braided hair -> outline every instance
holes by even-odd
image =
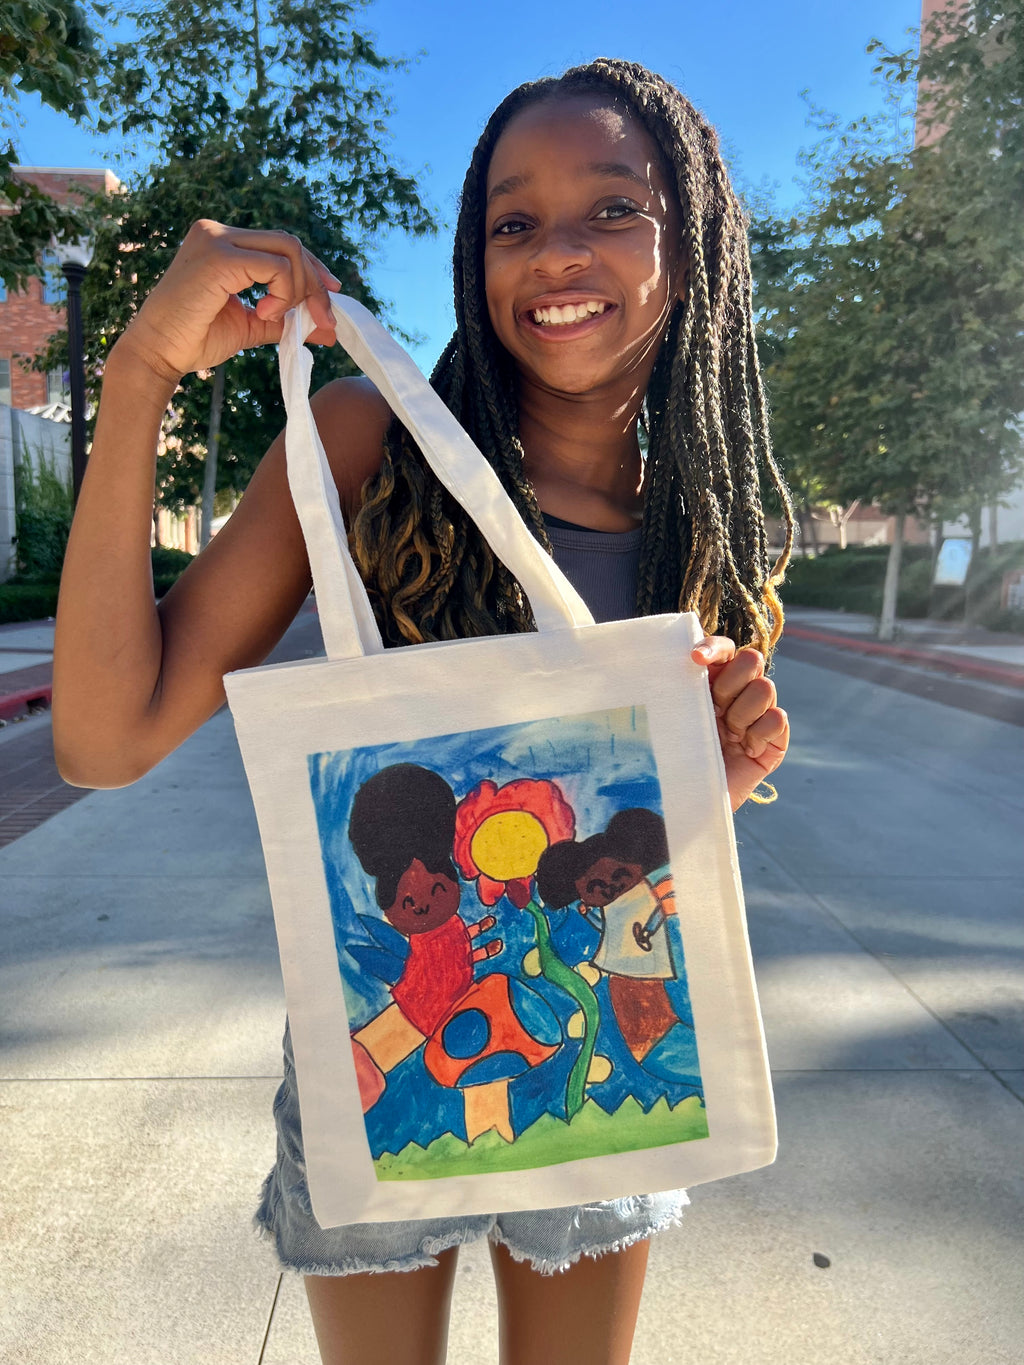
[[[728,180],[714,131],[674,86],[635,63],[602,59],[514,90],[493,113],[476,147],[462,190],[454,253],[456,330],[434,369],[430,382],[483,452],[539,543],[551,549],[519,440],[514,366],[490,326],[484,283],[484,210],[487,172],[495,144],[512,117],[534,103],[578,94],[610,97],[629,110],[659,146],[680,207],[683,258],[688,264],[688,294],[673,310],[645,398],[647,441],[637,614],[694,610],[708,633],[725,633],[739,645],[754,644],[769,657],[783,626],[777,591],[792,547],[793,525],[788,493],[770,447],[767,409],[759,371],[752,312],[750,263],[744,214]],[[404,428],[395,419],[386,434],[383,465],[365,487],[351,537],[353,555],[366,583],[386,644],[531,630],[532,617],[522,591],[469,519],[429,470]],[[770,564],[760,493],[760,478],[774,488],[783,509],[786,538],[780,561]]]

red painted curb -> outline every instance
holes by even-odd
[[[7,720],[18,714],[32,704],[41,704],[49,708],[52,700],[52,683],[35,687],[25,688],[19,691],[5,694],[0,693],[0,719]]]
[[[1017,669],[971,659],[887,644],[788,624],[783,634],[790,636],[860,653],[887,657],[895,661],[906,662],[1016,688],[1024,689],[1024,669]]]

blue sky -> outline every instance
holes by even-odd
[[[807,90],[815,102],[849,119],[878,106],[879,97],[871,82],[871,60],[863,50],[873,36],[899,47],[908,46],[907,30],[920,22],[920,0],[716,0],[639,0],[522,0],[514,5],[483,5],[477,0],[448,0],[443,5],[411,0],[377,0],[365,10],[361,26],[375,32],[381,52],[413,59],[410,69],[393,77],[394,160],[417,175],[424,192],[450,231],[462,178],[475,141],[490,111],[515,85],[603,55],[628,57],[650,66],[678,85],[718,128],[734,168],[746,183],[775,182],[783,203],[796,197],[797,152],[812,139],[801,91]],[[413,351],[420,365],[429,369],[452,329],[448,229],[434,241],[410,243],[394,236],[379,243],[371,276],[378,293],[391,302],[391,320],[424,339]],[[116,142],[103,143],[27,98],[20,106],[26,122],[16,131],[22,163],[111,168],[122,175],[129,169]]]

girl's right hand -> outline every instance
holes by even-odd
[[[116,345],[146,365],[164,381],[176,384],[187,372],[213,368],[242,349],[280,341],[284,314],[304,300],[317,326],[309,341],[332,345],[336,337],[327,291],[341,288],[338,279],[292,235],[282,232],[238,229],[202,219],[192,226],[169,268]],[[237,296],[256,283],[268,289],[253,309]]]

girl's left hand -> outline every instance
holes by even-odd
[[[707,667],[732,809],[736,811],[759,785],[781,764],[788,748],[790,733],[787,713],[776,705],[776,690],[773,682],[764,675],[764,657],[753,647],[737,648],[728,637],[704,637],[690,655],[697,664]]]

